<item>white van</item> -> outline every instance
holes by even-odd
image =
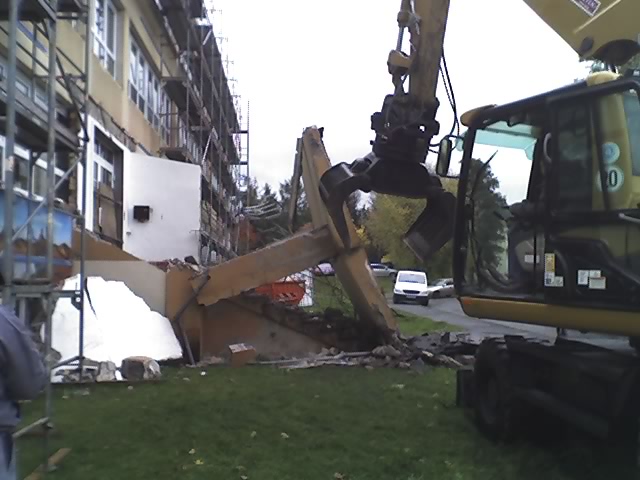
[[[404,300],[416,302],[426,306],[429,304],[429,296],[427,278],[426,273],[418,271],[400,270],[397,275],[393,291],[393,303],[396,304]]]

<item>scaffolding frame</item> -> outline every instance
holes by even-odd
[[[202,263],[210,263],[211,252],[215,252],[227,259],[236,256],[237,246],[232,234],[237,221],[238,205],[238,176],[235,167],[243,163],[236,136],[240,134],[248,134],[247,129],[241,130],[237,97],[229,88],[229,76],[224,67],[219,43],[220,37],[215,35],[213,21],[216,12],[212,6],[201,0],[154,0],[160,11],[170,41],[160,47],[161,86],[177,108],[170,111],[161,111],[159,115],[171,117],[169,143],[160,152],[174,160],[198,164],[202,169],[201,228],[198,232]],[[169,48],[178,59],[177,74],[165,70],[165,48]]]
[[[48,378],[44,393],[44,412],[41,418],[12,434],[15,440],[39,428],[43,431],[43,451],[42,474],[52,470],[49,460],[49,434],[52,427],[53,407],[51,374],[55,368],[76,364],[82,380],[84,371],[85,229],[86,201],[87,197],[86,166],[88,137],[87,122],[89,99],[93,15],[92,0],[9,0],[8,7],[0,7],[0,21],[8,22],[8,62],[7,87],[0,94],[7,94],[0,101],[4,108],[5,159],[3,169],[4,224],[2,258],[2,304],[13,310],[19,307],[18,315],[26,322],[28,314],[26,304],[27,299],[39,300],[44,307],[44,355]],[[56,249],[54,224],[56,193],[71,180],[75,173],[76,190],[68,192],[77,210],[72,215],[70,244],[67,249],[71,253],[77,224],[79,224],[80,251],[79,260],[79,287],[73,290],[58,290],[54,267]],[[69,298],[79,310],[79,336],[78,355],[55,364],[51,361],[52,347],[52,315],[58,298]],[[58,22],[62,20],[78,20],[86,22],[85,47],[82,68],[75,65],[72,60],[57,48]],[[38,118],[35,101],[36,89],[31,88],[31,103],[17,91],[18,67],[18,51],[31,56],[31,79],[35,88],[37,81],[46,85],[46,122]],[[31,276],[31,267],[37,264],[32,254],[37,242],[34,238],[34,224],[44,209],[46,213],[45,261],[46,265],[44,276]],[[27,195],[15,189],[16,144],[21,144],[30,151],[27,170]],[[46,192],[40,196],[33,193],[33,174],[36,162],[42,154],[46,154]],[[68,110],[76,119],[75,131],[58,119],[59,96],[63,100],[63,91],[68,97]],[[17,277],[15,270],[17,254],[16,245],[19,240],[25,241],[27,251],[24,277]],[[19,26],[31,22],[34,31],[30,53],[19,40]],[[26,220],[16,228],[16,202],[18,198],[26,199],[27,207]],[[39,61],[36,47],[39,33],[46,42],[46,65]],[[67,154],[69,160],[60,179],[56,181],[57,155]],[[45,131],[46,145],[37,140]],[[81,187],[80,206],[76,198]],[[26,238],[20,237],[26,229]],[[73,257],[68,259],[73,267]],[[68,134],[74,132],[75,139]]]

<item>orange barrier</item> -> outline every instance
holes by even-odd
[[[304,281],[300,282],[296,281],[283,281],[279,282],[274,282],[263,285],[255,289],[255,292],[267,296],[275,301],[297,306],[301,301],[305,294],[305,285]]]

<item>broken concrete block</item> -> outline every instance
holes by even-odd
[[[77,368],[75,369],[62,369],[58,370],[56,374],[61,376],[60,381],[62,383],[90,383],[96,381],[96,372],[98,371],[92,368],[83,369],[83,373],[81,377],[80,372]]]
[[[201,360],[198,364],[198,366],[209,366],[222,365],[228,363],[226,362],[228,361],[223,358],[215,356],[211,356]]]
[[[397,358],[401,357],[401,352],[392,346],[390,345],[383,345],[375,348],[372,352],[374,356],[381,358],[388,357],[393,358]]]
[[[159,378],[161,375],[160,365],[152,358],[141,356],[135,356],[133,357],[129,357],[123,360],[120,370],[123,376],[126,380],[133,381],[149,380]]]
[[[238,367],[254,361],[257,355],[255,348],[250,345],[242,343],[237,344],[229,345],[230,359],[230,363],[232,367]]]
[[[96,376],[96,382],[104,382],[117,381],[117,377],[116,375],[117,371],[117,367],[115,363],[110,361],[105,362],[101,362],[98,367],[98,370]]]

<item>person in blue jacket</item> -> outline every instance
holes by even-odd
[[[15,450],[12,435],[20,420],[20,412],[19,401],[35,399],[44,388],[47,382],[47,369],[33,339],[32,333],[14,313],[5,306],[0,305],[0,479],[16,480],[16,465]]]

